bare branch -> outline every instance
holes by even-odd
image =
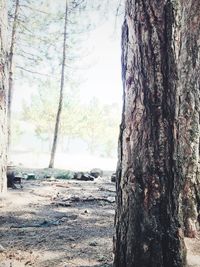
[[[20,69],[27,72],[34,74],[48,77],[53,77],[51,75],[47,74],[45,74],[34,71],[27,69],[24,68],[20,66],[16,66],[16,68]]]
[[[20,5],[20,7],[22,7],[30,9],[35,11],[38,12],[49,15],[51,15],[51,14],[45,11],[37,9],[38,8],[34,8],[30,6],[26,5]]]

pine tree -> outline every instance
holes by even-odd
[[[1,50],[0,59],[0,194],[5,192],[7,187],[6,183],[6,179],[7,149],[7,110],[8,88],[8,61],[7,38],[7,10],[6,1],[4,0],[0,0],[0,27],[1,31],[0,40],[0,52]]]
[[[183,207],[181,201],[184,197],[184,188],[191,188],[191,177],[193,177],[193,184],[197,185],[199,150],[199,78],[198,74],[199,66],[198,56],[199,52],[199,38],[200,8],[196,0],[184,1],[145,1],[127,0],[125,19],[123,26],[122,43],[122,72],[124,92],[124,103],[119,143],[119,158],[117,174],[117,192],[116,235],[114,239],[114,248],[115,254],[114,267],[130,267],[182,267],[186,266],[186,253],[183,239],[182,222],[181,216]],[[190,197],[189,193],[186,198]]]

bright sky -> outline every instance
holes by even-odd
[[[109,103],[116,102],[121,103],[122,99],[122,93],[121,70],[121,55],[120,36],[115,31],[115,26],[113,20],[109,20],[102,26],[95,30],[88,41],[93,48],[90,56],[89,61],[93,58],[95,63],[92,67],[88,69],[86,73],[87,77],[87,81],[83,85],[81,89],[82,95],[88,98],[94,96],[100,98],[102,102]]]
[[[88,47],[90,52],[86,59],[86,64],[90,65],[90,67],[85,69],[83,73],[84,77],[84,82],[80,86],[81,96],[83,101],[86,102],[93,97],[99,98],[102,102],[107,103],[111,103],[118,102],[121,106],[122,100],[122,92],[121,69],[121,26],[119,20],[115,26],[115,16],[113,15],[106,21],[100,26],[93,30],[89,36],[88,40],[84,44],[87,51]],[[22,81],[16,81],[14,90],[18,92],[14,94],[13,107],[14,111],[20,110],[22,100],[29,101],[31,94],[35,92],[37,88],[35,88],[33,84],[27,86],[27,84],[23,84]]]

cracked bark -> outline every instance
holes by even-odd
[[[125,19],[123,26],[122,41],[122,75],[124,91],[124,103],[119,142],[119,158],[117,172],[117,208],[115,220],[116,232],[114,239],[114,266],[155,267],[186,267],[186,252],[183,239],[181,211],[182,211],[183,197],[181,193],[185,187],[187,180],[191,181],[191,172],[196,174],[199,156],[199,129],[199,118],[198,103],[199,99],[198,76],[199,63],[197,58],[198,48],[194,44],[199,42],[199,5],[193,0],[188,1],[178,0],[174,1],[166,0],[155,1],[149,0],[127,0]],[[185,116],[186,97],[188,90],[194,101],[188,100],[193,108],[188,113],[189,121]],[[192,168],[188,168],[192,159],[187,155],[185,150],[193,150],[189,153],[194,156],[193,149],[196,154]],[[189,138],[193,126],[197,130],[193,144]],[[187,139],[187,144],[183,144],[183,138]],[[185,119],[184,125],[181,117]],[[186,128],[188,121],[190,126]]]
[[[179,97],[178,122],[178,148],[179,170],[184,180],[184,186],[180,201],[182,201],[182,212],[180,212],[183,223],[184,234],[189,237],[194,237],[197,235],[198,219],[197,221],[200,205],[200,194],[199,155],[199,129],[200,131],[199,123],[200,119],[199,115],[200,109],[200,101],[199,82],[200,72],[199,55],[200,33],[200,9],[198,1],[192,0],[190,1],[185,1],[181,11],[183,15],[180,20],[180,32],[179,36],[181,43],[178,53],[179,53],[179,85],[178,83]]]
[[[7,18],[6,5],[6,1],[2,0],[0,0],[0,194],[5,192],[7,187],[6,176],[7,151],[7,102],[8,82],[8,64],[7,41]]]

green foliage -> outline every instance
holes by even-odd
[[[26,180],[36,180],[36,178],[35,174],[31,173],[32,174],[27,174],[27,176]]]
[[[59,174],[55,175],[55,178],[58,179],[65,179],[63,180],[73,179],[74,173],[70,171],[62,171],[64,172],[59,172]]]
[[[85,141],[91,154],[98,153],[104,156],[111,156],[116,152],[117,148],[118,131],[120,114],[119,113],[119,108],[117,104],[107,105],[102,105],[98,99],[94,98],[87,104],[81,104],[78,90],[73,85],[68,90],[64,99],[62,116],[61,117],[61,139],[68,139],[72,140],[78,138]],[[23,110],[23,120],[33,124],[35,128],[35,135],[42,141],[48,141],[52,136],[54,127],[56,106],[58,96],[55,84],[49,83],[48,81],[42,84],[38,93],[33,96],[30,105],[24,105]]]
[[[81,137],[87,142],[90,153],[93,154],[97,151],[101,151],[102,154],[106,156],[111,156],[114,150],[116,150],[117,144],[118,135],[119,115],[119,107],[116,105],[102,105],[97,98],[93,98],[90,102],[88,106],[84,106],[83,111],[83,124],[81,133]]]
[[[22,118],[27,122],[33,125],[36,137],[43,142],[51,141],[53,134],[58,103],[58,94],[60,86],[60,76],[62,56],[63,32],[63,25],[65,1],[61,0],[55,1],[39,1],[20,0],[20,8],[18,26],[18,32],[16,42],[15,61],[17,70],[14,74],[16,79],[20,80],[20,85],[27,82],[36,90],[32,96],[30,103],[24,102]],[[70,2],[67,32],[66,85],[66,89],[63,102],[63,110],[61,116],[60,134],[59,139],[73,139],[78,138],[83,140],[87,143],[89,151],[93,153],[97,152],[105,156],[110,156],[116,151],[117,143],[119,119],[119,108],[115,105],[103,105],[96,99],[92,99],[88,105],[82,104],[79,96],[78,85],[81,81],[80,68],[87,68],[84,59],[88,51],[83,51],[83,42],[87,42],[88,33],[92,30],[91,23],[97,27],[103,23],[107,18],[108,13],[116,9],[116,0],[90,1],[75,0]],[[13,2],[9,0],[10,22],[12,22],[13,12]],[[18,132],[13,130],[13,135],[19,138],[21,133],[18,126]],[[82,3],[76,7],[79,2]],[[99,11],[101,15],[97,16]]]
[[[23,111],[23,119],[32,123],[35,125],[35,132],[37,136],[41,139],[45,138],[44,137],[44,134],[51,134],[53,130],[55,118],[56,111],[57,107],[56,108],[57,98],[57,91],[51,89],[54,89],[53,84],[52,84],[47,81],[47,82],[41,84],[39,88],[39,92],[38,92],[32,96],[31,105],[25,104],[24,102]]]

